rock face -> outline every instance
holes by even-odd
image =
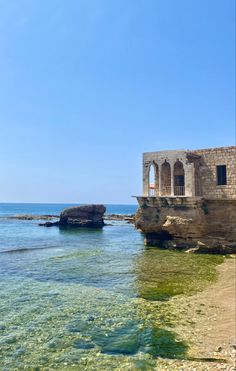
[[[65,226],[82,227],[97,228],[101,228],[104,226],[104,222],[103,217],[106,210],[105,205],[84,205],[80,206],[69,207],[63,210],[60,215],[59,226]]]
[[[145,239],[146,245],[189,250],[188,252],[207,253],[236,253],[236,200],[195,198],[191,197],[140,197],[138,200],[140,206],[135,217],[135,227],[145,233]]]

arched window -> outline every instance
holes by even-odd
[[[185,194],[185,174],[183,164],[181,161],[177,160],[175,164],[174,165],[174,195],[177,196],[184,196]]]
[[[166,161],[162,164],[161,169],[161,195],[164,196],[171,195],[171,169],[170,164]]]
[[[149,196],[156,196],[158,195],[159,185],[159,176],[158,165],[153,162],[150,166],[149,173]]]

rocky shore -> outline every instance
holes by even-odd
[[[179,319],[175,329],[176,333],[185,341],[191,345],[187,360],[172,360],[162,359],[158,369],[163,370],[173,370],[206,371],[223,370],[232,371],[236,369],[236,346],[235,339],[236,335],[235,328],[235,319],[236,311],[235,307],[236,293],[235,289],[236,273],[236,259],[233,257],[225,259],[224,263],[217,267],[218,274],[218,278],[217,282],[213,283],[203,291],[189,297],[183,296],[177,296],[171,299],[170,304],[172,307],[172,311]]]
[[[168,249],[178,249],[186,251],[189,253],[231,254],[236,253],[236,200],[220,199],[210,199],[187,197],[161,197],[157,198],[153,197],[138,197],[139,207],[135,217],[135,227],[145,234],[145,242],[147,246],[155,246]]]

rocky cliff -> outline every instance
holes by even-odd
[[[169,248],[181,248],[189,250],[191,252],[200,252],[205,253],[209,252],[222,253],[231,253],[236,252],[236,200],[212,199],[185,197],[138,197],[139,207],[135,217],[135,227],[145,233],[145,240],[147,245]]]

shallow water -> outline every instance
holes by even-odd
[[[188,295],[203,288],[207,282],[216,278],[215,265],[223,261],[221,256],[199,256],[147,248],[143,244],[143,237],[132,225],[121,222],[115,222],[101,230],[72,230],[38,227],[38,221],[9,220],[5,216],[19,213],[52,214],[60,212],[62,205],[0,205],[0,274],[0,370],[20,369],[103,370],[121,369],[134,370],[149,370],[157,366],[159,357],[174,358],[187,358],[188,345],[175,335],[174,325],[178,319],[168,305],[168,299],[174,295],[182,294]],[[134,213],[134,208],[116,206],[115,212],[110,205],[108,212]]]

